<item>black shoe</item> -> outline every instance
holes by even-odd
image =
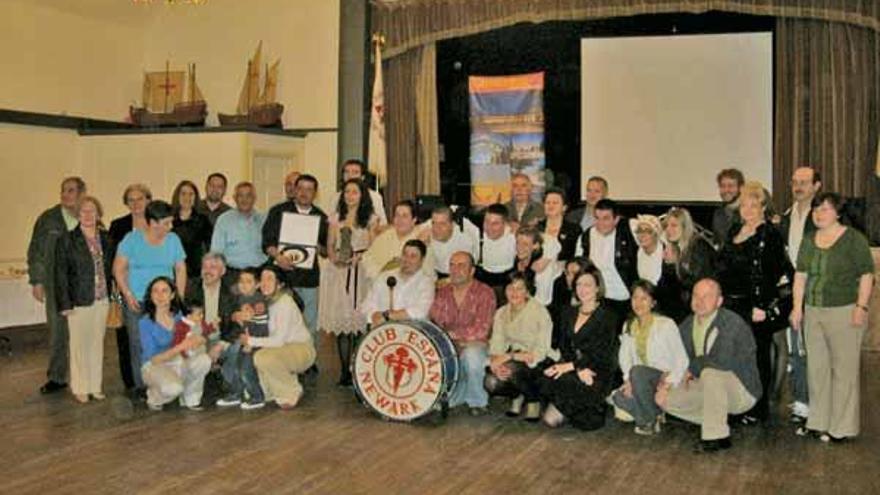
[[[836,437],[828,433],[820,434],[819,440],[825,443],[837,444],[846,443],[849,439],[849,437]]]
[[[744,414],[739,419],[740,424],[747,426],[753,426],[758,424],[761,420],[757,417],[749,414]]]
[[[732,448],[732,443],[729,437],[724,438],[713,440],[702,440],[695,446],[694,451],[696,453],[712,453]]]
[[[67,383],[61,383],[57,382],[50,380],[40,387],[40,394],[49,394],[61,391],[67,388]]]
[[[132,388],[125,391],[131,401],[136,402],[146,402],[147,395],[146,394],[146,388]]]
[[[347,387],[345,388],[352,387],[353,385],[352,377],[349,373],[345,375],[341,376],[339,381],[337,382],[337,386],[342,387]]]
[[[792,424],[800,424],[798,425],[806,424],[808,418],[806,417],[795,414],[791,414],[789,419]]]
[[[795,435],[802,437],[814,439],[821,439],[824,434],[819,431],[807,428],[806,425],[803,425],[798,427],[795,431]]]

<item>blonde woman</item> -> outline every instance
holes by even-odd
[[[711,244],[698,233],[689,211],[683,208],[673,207],[666,213],[663,226],[666,240],[664,248],[661,278],[658,282],[658,305],[662,313],[680,323],[690,312],[691,293],[695,283],[702,278],[714,276],[715,252]]]

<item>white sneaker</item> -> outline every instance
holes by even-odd
[[[246,401],[241,403],[240,408],[243,410],[253,410],[262,408],[265,406],[265,402],[261,401],[262,402],[256,402]]]
[[[632,423],[635,421],[633,417],[629,413],[622,409],[614,405],[614,417],[619,421],[627,423]]]
[[[805,418],[809,416],[809,407],[806,403],[795,401],[792,406],[792,414],[798,416]]]
[[[227,397],[217,400],[216,405],[218,407],[225,407],[238,406],[242,404],[241,398]]]

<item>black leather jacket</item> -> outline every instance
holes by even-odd
[[[74,230],[66,233],[60,237],[56,245],[55,260],[55,287],[58,311],[62,311],[93,304],[95,299],[95,265],[84,235],[81,229],[78,225]],[[111,277],[112,260],[110,253],[111,246],[108,233],[103,230],[97,230],[103,255],[103,266],[109,292]]]

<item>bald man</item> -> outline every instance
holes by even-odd
[[[701,439],[695,448],[696,452],[707,453],[727,449],[732,446],[727,419],[728,414],[741,414],[749,410],[761,396],[762,390],[756,362],[756,345],[749,325],[734,312],[722,307],[723,298],[720,286],[717,281],[707,278],[698,281],[693,288],[691,306],[693,314],[685,319],[680,326],[680,334],[689,359],[689,365],[685,378],[680,385],[673,387],[664,381],[659,384],[655,398],[658,406],[668,413],[692,423],[701,425]]]

